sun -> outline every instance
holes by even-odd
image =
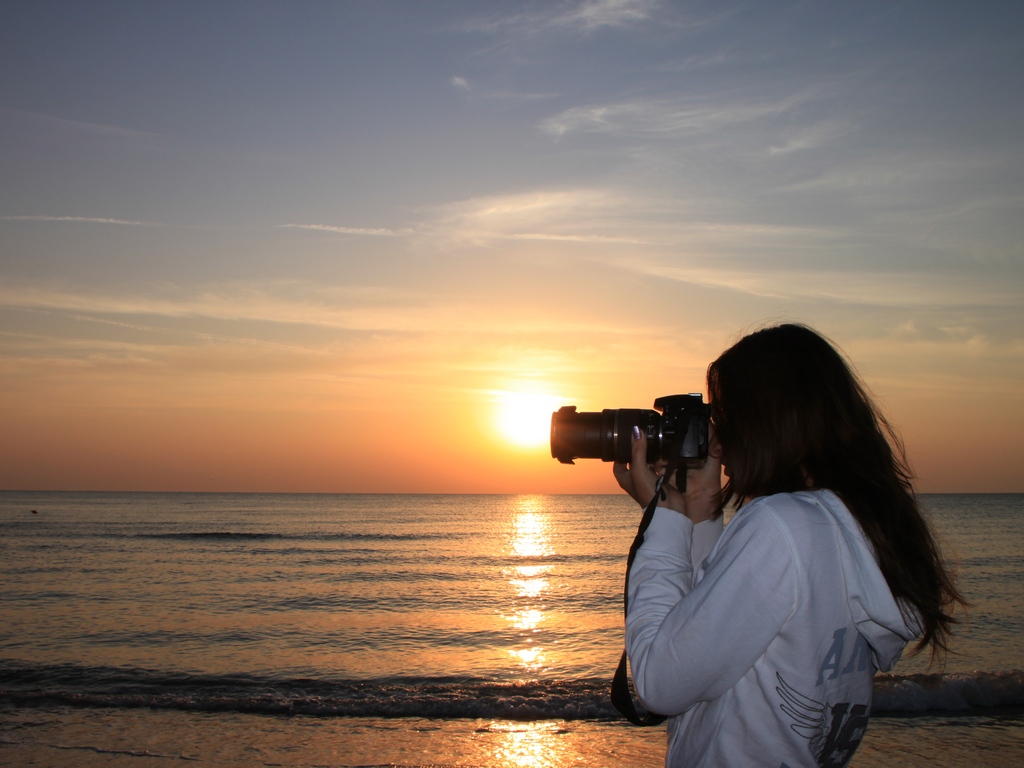
[[[498,396],[497,405],[498,409],[497,420],[499,431],[508,441],[520,447],[531,448],[546,444],[549,440],[550,434],[551,413],[559,407],[560,399],[554,396],[534,393],[512,392],[500,392]]]

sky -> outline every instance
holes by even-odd
[[[308,492],[601,493],[616,491],[609,465],[592,459],[562,466],[549,455],[546,428],[552,409],[649,407],[659,395],[704,391],[706,365],[747,332],[778,321],[806,322],[839,345],[902,436],[921,492],[1024,492],[1024,5],[1018,2],[660,2],[640,0],[517,2],[52,2],[6,2],[0,12],[0,489]]]

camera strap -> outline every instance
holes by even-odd
[[[611,687],[611,700],[616,710],[632,723],[639,726],[657,726],[667,718],[663,715],[639,710],[630,689],[627,654],[624,650],[614,675]],[[655,494],[645,510],[636,535],[628,553],[623,600],[624,618],[628,610],[628,593],[629,573],[636,554],[644,540],[644,535],[653,518],[656,507],[663,496],[662,486],[665,476],[659,478]]]

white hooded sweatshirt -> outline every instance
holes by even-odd
[[[874,558],[873,549],[847,508],[831,490],[817,490],[759,498],[740,508],[723,532],[721,518],[694,525],[683,515],[660,507],[655,514],[630,571],[626,641],[637,697],[649,710],[669,716],[666,765],[671,768],[845,766],[860,742],[870,714],[872,678],[876,670],[890,671],[908,641],[919,634],[901,613]]]

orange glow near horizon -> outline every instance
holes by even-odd
[[[627,356],[619,347],[541,358],[521,346],[481,351],[459,345],[418,349],[410,343],[375,359],[365,350],[355,373],[327,354],[304,362],[280,358],[259,347],[152,348],[113,361],[101,350],[75,365],[55,357],[21,358],[4,368],[4,395],[0,400],[0,487],[11,490],[80,490],[370,493],[620,493],[608,463],[584,459],[571,466],[559,464],[548,451],[551,413],[566,404],[591,412],[604,407],[646,407],[660,394],[694,390],[704,360],[712,358],[729,340],[715,338],[663,367],[639,368],[635,356],[654,357],[649,346]],[[983,386],[971,376],[914,376],[898,367],[911,358],[909,347],[847,346],[905,441],[920,492],[1019,492],[1023,402],[1017,382],[1001,379]]]

